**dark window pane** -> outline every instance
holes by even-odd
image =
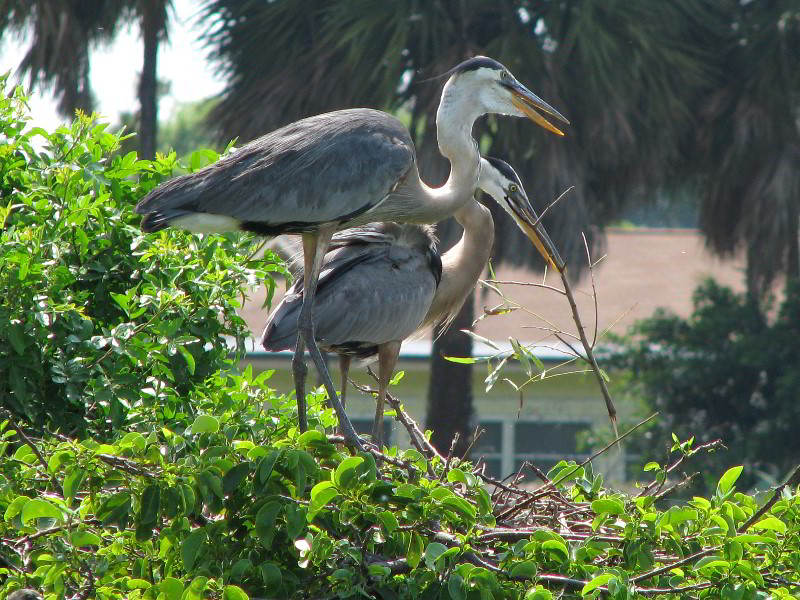
[[[351,422],[356,432],[360,435],[371,435],[374,421],[371,419],[365,419],[353,418]],[[383,422],[383,444],[387,446],[391,446],[392,436],[392,429],[393,423],[392,419],[385,418]]]
[[[515,454],[572,454],[576,452],[576,438],[577,434],[589,428],[589,423],[517,422],[515,426],[515,437],[514,442]]]
[[[482,422],[479,427],[485,431],[479,438],[474,445],[471,452],[471,457],[475,460],[486,454],[498,454],[502,452],[502,423],[498,422]]]

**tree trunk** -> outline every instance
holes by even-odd
[[[472,339],[460,329],[469,329],[474,319],[474,297],[471,293],[461,310],[446,332],[442,334],[440,327],[436,327],[434,332],[437,337],[433,342],[426,422],[425,428],[432,430],[431,442],[443,456],[449,451],[454,435],[459,433],[459,439],[454,450],[454,456],[462,456],[468,447],[474,432],[473,418],[472,365],[457,363],[446,360],[444,356],[468,357],[472,356]]]
[[[163,6],[159,7],[160,2],[145,0],[142,3],[142,33],[144,49],[143,66],[139,86],[140,116],[139,138],[140,154],[142,158],[151,159],[155,158],[157,127],[157,56],[160,36],[165,24]]]

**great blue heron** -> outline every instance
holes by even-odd
[[[346,397],[346,385],[351,359],[378,356],[378,396],[372,440],[380,446],[382,439],[383,407],[388,384],[393,372],[402,341],[423,327],[454,317],[477,282],[490,256],[494,234],[493,220],[488,209],[474,200],[459,208],[454,215],[464,229],[461,240],[440,258],[431,229],[422,226],[382,223],[347,230],[334,235],[331,248],[324,258],[313,309],[316,339],[322,348],[340,356],[342,402]],[[526,232],[534,231],[543,244],[543,253],[548,260],[560,263],[557,251],[544,230],[528,200],[518,176],[508,164],[498,159],[482,159],[478,185],[508,211]],[[293,348],[298,337],[297,316],[303,304],[304,279],[298,279],[269,317],[260,342],[268,352]]]
[[[360,447],[359,441],[341,406],[314,338],[311,307],[323,258],[336,230],[378,221],[433,223],[451,215],[471,199],[478,181],[479,151],[470,133],[475,120],[486,112],[527,117],[556,134],[562,133],[535,110],[540,109],[567,123],[561,114],[521,84],[502,64],[484,56],[467,60],[448,72],[436,118],[439,149],[452,165],[449,179],[441,188],[430,188],[419,178],[413,142],[406,128],[395,118],[383,112],[361,108],[322,114],[292,123],[254,141],[200,171],[169,180],[140,201],[134,210],[144,216],[140,226],[145,233],[173,226],[199,232],[248,231],[266,235],[290,233],[303,234],[305,304],[298,316],[299,332],[293,365],[301,431],[306,429],[304,387],[306,369],[303,354],[306,345],[326,388],[349,444]]]

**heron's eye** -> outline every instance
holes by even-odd
[[[506,71],[501,71],[500,76],[501,79],[506,79],[509,75],[510,74]]]
[[[509,187],[509,192],[514,193],[516,193],[518,190],[518,186],[515,184],[511,184]]]

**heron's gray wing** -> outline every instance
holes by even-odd
[[[147,230],[155,230],[196,214],[226,217],[240,228],[267,234],[313,230],[318,223],[346,221],[370,209],[383,200],[407,174],[415,159],[414,146],[406,129],[400,122],[385,113],[369,109],[352,109],[318,115],[287,125],[248,144],[200,171],[172,179],[158,187],[138,203],[135,212],[146,215],[142,227]]]
[[[365,261],[348,270],[337,280],[335,285],[329,285],[315,303],[314,319],[317,336],[322,344],[334,350],[376,345],[394,340],[403,340],[416,331],[427,313],[436,289],[436,279],[429,267],[427,257],[419,253],[391,257],[387,253],[378,260]]]
[[[373,228],[359,228],[360,231],[348,230],[336,234],[336,242],[325,256],[319,278],[315,304],[319,304],[321,295],[329,285],[336,285],[343,275],[361,262],[373,260],[382,251],[386,251],[393,238],[385,235]],[[270,315],[260,340],[261,345],[268,351],[277,351],[295,348],[297,339],[297,321],[302,304],[304,287],[303,270],[301,269],[296,275],[296,280]]]
[[[327,254],[315,300],[314,317],[316,336],[321,345],[336,352],[365,356],[374,353],[377,345],[388,341],[404,339],[417,330],[431,303],[440,275],[440,264],[435,248],[435,240],[428,229],[413,225],[382,224],[349,230],[336,235],[341,248]],[[302,302],[302,283],[297,283],[270,317],[262,338],[262,345],[269,350],[289,349],[296,343],[297,319]]]

